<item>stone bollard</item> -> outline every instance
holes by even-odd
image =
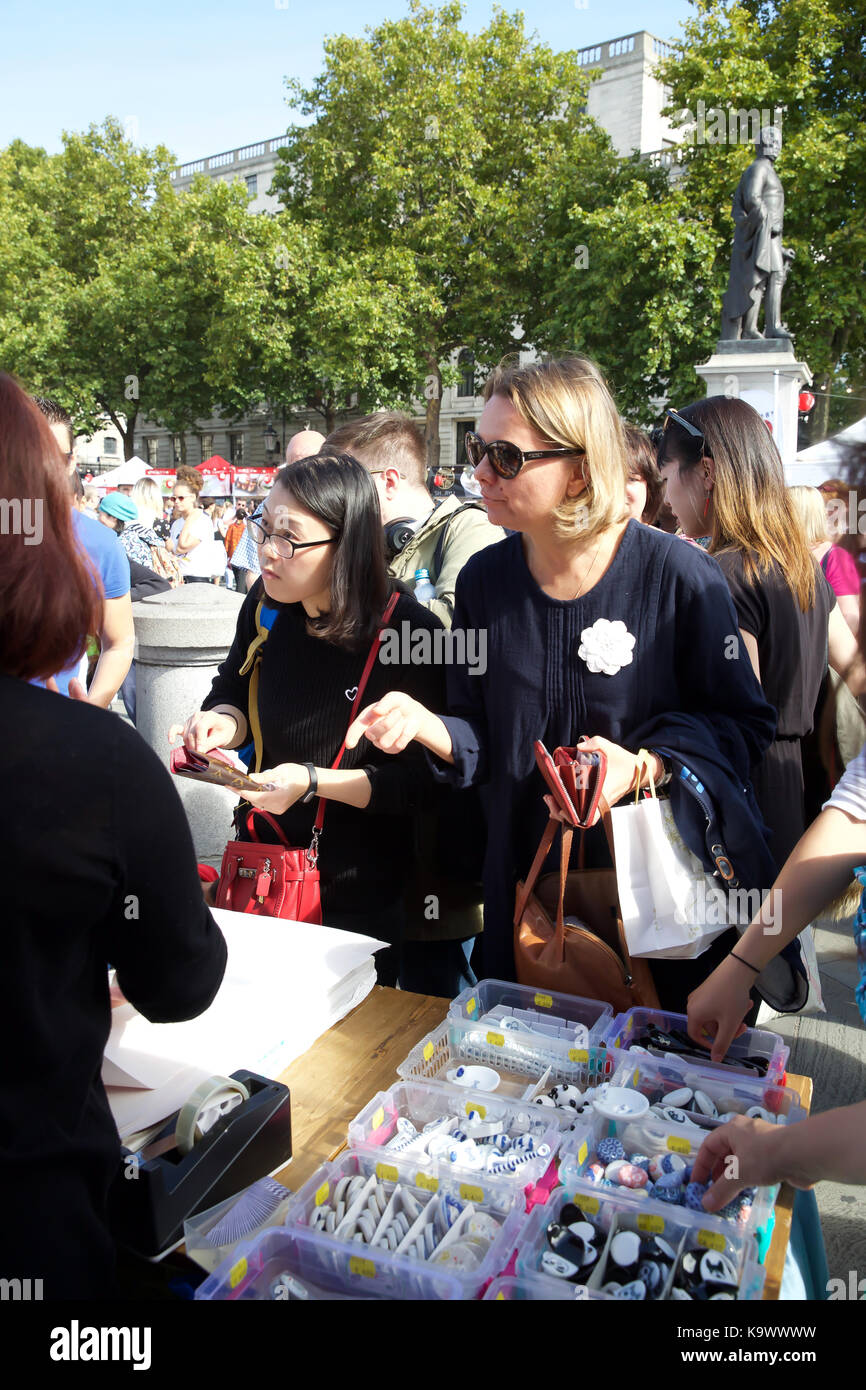
[[[167,767],[171,750],[167,737],[169,728],[197,711],[210,689],[211,681],[233,642],[238,613],[245,596],[211,584],[190,584],[134,602],[136,682],[136,723],[138,731]],[[172,779],[181,798],[190,825],[197,859],[219,867],[226,842],[232,835],[231,816],[237,797],[228,790],[178,777]]]

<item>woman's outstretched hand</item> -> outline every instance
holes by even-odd
[[[390,692],[377,702],[366,707],[354,720],[347,733],[346,748],[355,748],[363,736],[381,751],[393,754],[401,753],[421,730],[428,713],[424,706],[403,692]]]
[[[172,745],[178,737],[182,738],[183,744],[193,752],[206,754],[214,750],[226,747],[232,742],[237,731],[237,722],[232,716],[210,711],[198,711],[187,719],[184,724],[173,724],[168,732],[168,740]]]
[[[704,1046],[708,1037],[712,1037],[711,1060],[715,1063],[723,1060],[732,1041],[747,1030],[743,1021],[752,1006],[750,990],[756,976],[747,966],[728,955],[688,997],[687,1006],[689,1035]]]
[[[300,764],[286,763],[263,772],[248,774],[252,780],[268,788],[259,793],[243,792],[244,799],[257,808],[275,815],[283,814],[308,791],[310,783],[310,775],[306,768]]]

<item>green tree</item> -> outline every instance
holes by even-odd
[[[614,163],[608,139],[583,115],[588,79],[573,53],[557,54],[525,32],[523,17],[496,9],[488,26],[476,36],[462,30],[463,5],[451,2],[435,10],[411,0],[409,17],[368,30],[365,38],[338,37],[325,41],[325,69],[309,90],[290,82],[291,104],[311,121],[290,131],[275,181],[290,212],[317,225],[323,251],[344,264],[367,256],[374,265],[390,254],[403,272],[394,292],[401,294],[406,353],[411,353],[415,393],[425,395],[428,463],[438,465],[441,388],[453,350],[468,345],[483,365],[518,347],[513,328],[529,314],[537,293],[537,249],[544,237],[548,187],[586,170],[595,178]]]

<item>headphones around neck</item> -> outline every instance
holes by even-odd
[[[409,543],[418,528],[419,523],[415,518],[401,517],[391,521],[383,527],[386,550],[389,560],[401,552]]]

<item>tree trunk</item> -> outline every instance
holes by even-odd
[[[438,471],[440,460],[440,441],[439,428],[442,392],[442,379],[438,359],[431,353],[427,358],[428,372],[424,385],[424,393],[426,405],[425,434],[425,443],[428,468],[434,472]]]

